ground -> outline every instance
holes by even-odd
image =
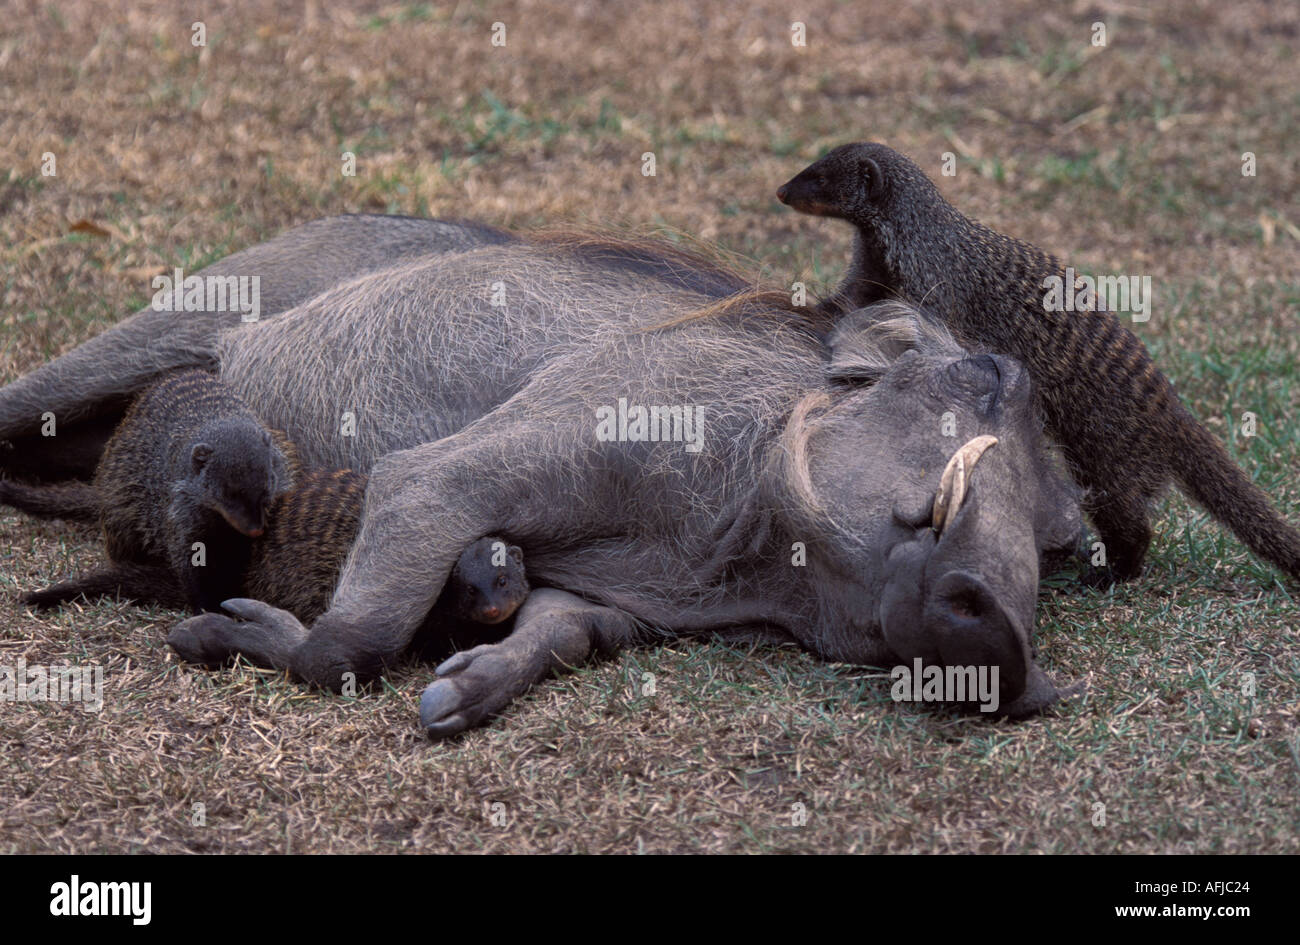
[[[364,4],[249,2],[182,11],[173,5],[20,0],[7,6],[0,50],[0,379],[10,380],[145,304],[154,273],[199,266],[310,218],[355,211],[469,217],[518,228],[567,221],[692,235],[734,251],[771,284],[834,282],[850,248],[846,226],[794,214],[775,201],[774,188],[832,145],[878,139],[915,157],[963,211],[1094,272],[1151,275],[1157,298],[1149,321],[1134,326],[1195,412],[1294,521],[1300,521],[1300,204],[1300,6],[1265,2],[1166,4],[986,2],[961,11],[944,2],[754,2]],[[68,704],[0,703],[0,851],[614,851],[1295,852],[1300,831],[1300,650],[1295,589],[1175,493],[1157,508],[1157,534],[1145,576],[1113,591],[1085,590],[1068,575],[1044,581],[1038,639],[1044,665],[1059,680],[1088,680],[1088,696],[1019,725],[894,704],[885,671],[823,664],[793,649],[686,642],[634,651],[539,686],[487,727],[443,744],[425,740],[415,710],[430,667],[411,664],[353,700],[320,694],[247,666],[214,673],[179,665],[162,641],[178,614],[107,601],[38,617],[13,596],[96,560],[95,530],[0,513],[0,663],[103,665],[106,703],[98,714]],[[806,26],[806,47],[791,44],[795,16]],[[356,176],[342,175],[342,152],[356,154]],[[1257,436],[1240,434],[1245,412],[1256,415]],[[655,153],[656,176],[642,175],[644,153]],[[190,42],[201,16],[206,47]],[[946,151],[957,173],[939,176]]]

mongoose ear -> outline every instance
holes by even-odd
[[[262,434],[262,438],[265,446],[270,447],[272,444],[272,434],[268,431],[264,430]]]
[[[522,559],[523,557],[521,547],[512,545],[508,547],[508,555],[517,563],[522,563]]]
[[[212,447],[204,443],[199,443],[194,446],[192,450],[191,457],[193,470],[197,473],[202,470],[211,457],[213,452]]]
[[[861,161],[861,173],[866,185],[868,199],[877,200],[883,192],[884,186],[884,179],[883,172],[879,164],[873,159],[863,157]]]

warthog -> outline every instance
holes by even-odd
[[[1041,553],[1074,548],[1081,526],[1076,498],[1045,452],[1026,373],[1010,358],[966,355],[942,329],[908,308],[867,309],[843,319],[832,335],[777,297],[746,291],[746,280],[698,256],[652,242],[503,236],[497,231],[427,221],[428,248],[385,269],[349,266],[335,285],[286,310],[262,302],[272,318],[219,333],[238,319],[204,312],[164,322],[146,311],[0,391],[0,437],[18,432],[42,411],[93,417],[155,370],[216,359],[224,379],[295,440],[306,462],[371,470],[362,523],[328,611],[307,629],[285,612],[245,599],[175,626],[168,641],[184,659],[215,665],[237,653],[329,689],[375,676],[413,640],[463,548],[485,534],[499,535],[523,548],[535,586],[507,639],[456,654],[441,665],[421,701],[421,722],[432,736],[450,735],[477,724],[551,672],[655,635],[704,633],[795,642],[826,659],[878,666],[912,662],[998,668],[1002,713],[1022,715],[1052,702],[1058,693],[1032,659],[1030,645]],[[274,241],[230,258],[268,284],[294,282],[303,251],[282,263]],[[337,238],[351,226],[384,229],[373,217],[285,233],[279,243]],[[415,233],[417,220],[394,224]]]

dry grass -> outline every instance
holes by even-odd
[[[1265,433],[1238,450],[1293,521],[1300,519],[1294,472],[1300,459],[1299,282],[1300,9],[1264,2],[1174,4],[990,2],[963,13],[938,3],[804,3],[809,48],[790,46],[788,4],[617,3],[372,4],[208,3],[192,14],[171,4],[11,2],[0,44],[0,142],[0,378],[11,379],[144,303],[155,270],[197,266],[309,218],[359,209],[476,218],[513,226],[563,221],[679,229],[752,257],[777,281],[835,279],[848,252],[848,230],[780,209],[773,188],[830,145],[865,138],[887,141],[933,170],[946,150],[959,160],[944,189],[966,212],[1095,270],[1153,275],[1160,304],[1142,332],[1199,415],[1226,436],[1226,419],[1254,409]],[[1106,595],[1059,581],[1044,593],[1040,646],[1054,674],[1091,680],[1091,696],[1049,718],[1003,726],[893,705],[884,680],[784,650],[741,651],[702,641],[639,651],[540,687],[488,728],[443,745],[424,741],[414,707],[429,670],[412,665],[355,701],[322,696],[250,668],[212,674],[178,666],[161,642],[174,614],[106,602],[38,618],[11,597],[94,558],[94,533],[0,516],[0,664],[92,662],[106,667],[106,707],[97,715],[66,705],[0,705],[0,849],[19,851],[740,851],[1283,851],[1297,848],[1300,783],[1300,608],[1273,576],[1178,498],[1167,502],[1148,576]],[[653,672],[658,695],[632,697],[631,681]],[[191,21],[206,21],[208,49],[189,46]],[[1108,23],[1108,47],[1088,46],[1095,20]],[[1241,177],[1241,152],[1257,153],[1259,176]],[[357,152],[357,177],[340,175],[341,151]],[[489,46],[492,22],[507,23],[507,47]],[[658,176],[640,175],[642,152],[657,153]],[[40,176],[44,151],[57,155],[58,177]],[[108,237],[69,229],[80,218],[97,222]],[[808,825],[791,827],[793,804],[806,805]],[[1257,696],[1241,696],[1244,673],[1256,674]]]

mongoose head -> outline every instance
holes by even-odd
[[[777,196],[783,203],[803,213],[841,218],[863,227],[896,217],[900,201],[915,202],[918,193],[939,195],[933,185],[917,165],[904,155],[879,143],[861,142],[838,147],[805,169],[777,190]]]
[[[927,272],[917,273],[918,255],[933,268],[935,255],[946,250],[945,236],[952,232],[955,212],[920,168],[907,157],[879,143],[865,142],[840,146],[802,171],[777,190],[778,199],[800,212],[843,219],[857,228],[854,262],[845,285],[852,284],[851,300],[857,307],[906,290],[908,282],[919,274],[927,297],[934,283]],[[925,252],[918,254],[917,245],[925,245]]]
[[[511,618],[531,590],[523,564],[522,550],[517,546],[508,545],[499,538],[485,537],[471,544],[462,554],[454,568],[449,582],[456,614],[463,619],[485,624],[497,624]]]
[[[268,512],[274,499],[290,487],[290,475],[284,455],[274,442],[270,433],[254,422],[242,419],[208,424],[190,448],[191,484],[190,493],[197,496],[204,507],[221,516],[232,529],[248,537],[259,537],[266,528]]]

